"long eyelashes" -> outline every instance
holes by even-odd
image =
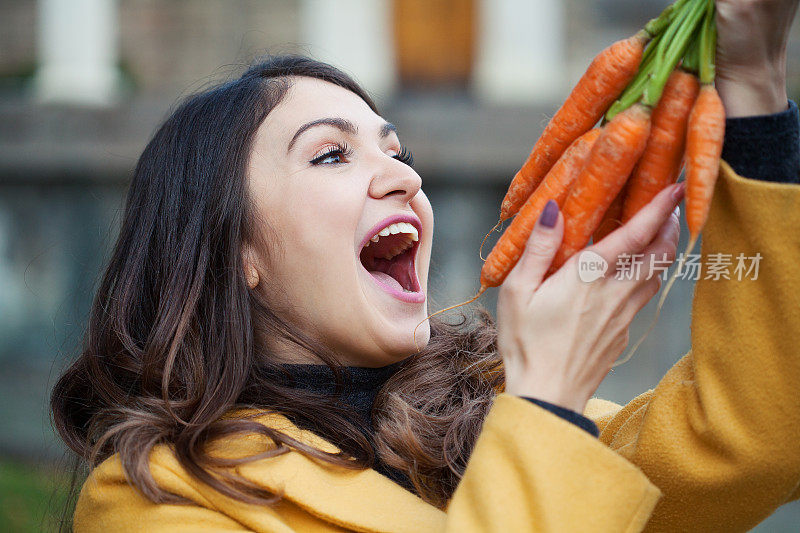
[[[347,144],[343,143],[331,146],[323,153],[310,160],[310,164],[315,165],[321,164],[327,159],[337,159],[326,164],[335,164],[345,162],[341,159],[347,159],[352,155],[352,151]]]
[[[400,152],[393,157],[403,163],[409,166],[413,166],[414,161],[412,152],[404,146],[402,146]]]
[[[322,153],[309,161],[311,165],[330,164],[337,164],[344,163],[352,154],[352,150],[344,143],[331,146]],[[409,166],[413,166],[413,153],[403,145],[398,153],[391,157]]]

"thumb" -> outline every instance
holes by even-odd
[[[542,282],[561,243],[563,236],[563,218],[560,214],[558,205],[555,201],[551,200],[546,204],[527,241],[525,248],[519,261],[509,274],[513,284],[520,284],[531,290],[536,290]]]

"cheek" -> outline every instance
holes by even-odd
[[[309,187],[299,195],[289,214],[298,237],[312,255],[317,255],[324,261],[326,254],[332,254],[336,257],[344,256],[349,257],[355,253],[354,239],[364,204],[364,192],[346,182],[323,187]]]
[[[283,246],[273,265],[276,275],[273,283],[277,294],[281,294],[295,308],[303,302],[314,303],[297,312],[306,315],[316,315],[320,313],[330,313],[330,303],[335,302],[338,306],[345,291],[354,291],[348,280],[355,278],[353,270],[355,254],[355,233],[363,207],[363,194],[354,187],[344,182],[293,187],[283,193],[279,205],[274,205],[274,227],[279,233]],[[318,317],[307,317],[316,321]]]
[[[346,179],[303,179],[299,176],[294,176],[295,180],[276,191],[267,203],[270,216],[288,247],[284,252],[288,255],[298,255],[294,252],[301,252],[305,255],[320,255],[342,247],[342,242],[351,242],[363,208],[365,192]]]
[[[361,239],[356,234],[364,205],[363,193],[345,184],[332,188],[310,190],[303,197],[303,202],[298,204],[288,227],[289,238],[281,261],[282,281],[277,293],[289,309],[295,323],[311,331],[330,348],[339,353],[367,353],[374,348],[373,343],[379,332],[385,332],[386,326],[380,319],[375,323],[374,309],[364,305],[364,294],[359,273],[360,264],[356,255],[357,240]]]

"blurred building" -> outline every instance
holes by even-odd
[[[39,459],[56,457],[63,451],[48,426],[47,393],[57,374],[78,348],[95,285],[116,233],[128,181],[143,145],[179,97],[235,75],[262,53],[301,52],[331,62],[351,73],[376,97],[385,117],[398,125],[402,141],[411,148],[437,218],[431,285],[436,308],[462,300],[477,289],[480,264],[477,251],[485,232],[494,225],[502,193],[550,115],[599,49],[632,33],[667,3],[663,0],[4,0],[0,5],[0,366],[0,453]],[[688,348],[691,282],[680,282],[672,293],[658,325],[633,361],[615,370],[602,385],[598,395],[622,403],[653,386]],[[791,88],[800,87],[800,54],[790,53]],[[642,334],[654,311],[649,306],[634,324],[633,337]],[[795,503],[771,520],[792,520],[800,524],[800,510]],[[484,304],[493,309],[493,293]]]

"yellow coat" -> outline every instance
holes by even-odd
[[[703,262],[712,253],[724,253],[762,256],[757,280],[701,280],[696,284],[691,335],[692,348],[655,387],[622,407],[604,400],[590,399],[585,412],[601,429],[600,439],[525,400],[502,393],[490,410],[463,479],[445,512],[435,508],[373,470],[349,471],[320,464],[296,452],[239,466],[237,473],[259,486],[284,493],[284,501],[273,508],[233,502],[191,478],[165,446],[155,449],[150,462],[153,476],[162,488],[191,500],[193,505],[153,505],[127,483],[117,455],[97,467],[84,485],[75,514],[76,532],[244,531],[275,532],[340,530],[409,532],[534,531],[734,531],[750,529],[784,503],[800,497],[800,186],[742,179],[725,165],[719,180],[703,242]],[[264,424],[285,429],[302,440],[327,451],[337,448],[311,433],[299,430],[281,416],[263,417]],[[238,438],[224,444],[226,454],[262,452],[265,442],[256,436]]]

